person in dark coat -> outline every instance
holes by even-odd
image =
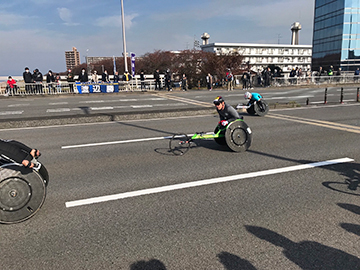
[[[78,81],[85,83],[83,82],[88,82],[88,75],[85,69],[86,68],[82,68],[81,72],[80,72],[78,80],[80,80]]]
[[[30,72],[28,67],[26,67],[24,72],[23,73],[23,77],[25,84],[25,89],[27,93],[31,93],[32,91],[32,85],[28,85],[31,84],[34,82],[32,74]]]

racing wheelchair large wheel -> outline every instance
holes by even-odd
[[[261,102],[257,102],[252,106],[256,115],[261,116],[262,116],[266,115],[269,111],[269,107],[268,103],[264,100],[259,101]]]
[[[37,171],[12,163],[0,166],[0,223],[9,224],[21,222],[34,216],[44,203],[46,195],[46,186],[48,182],[48,174],[44,166],[42,164],[42,170]],[[42,177],[47,177],[46,179]]]
[[[252,139],[252,134],[251,130],[245,122],[241,120],[231,122],[228,126],[225,133],[225,138],[227,146],[233,151],[236,152],[244,152],[250,147]]]

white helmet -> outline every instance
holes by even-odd
[[[252,95],[250,92],[245,92],[244,97],[246,99],[250,99]]]

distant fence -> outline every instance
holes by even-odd
[[[325,85],[334,84],[334,85],[339,84],[355,84],[360,83],[360,76],[344,74],[340,76],[312,76],[304,77],[306,76],[296,77],[272,77],[270,81],[270,86],[275,87],[298,86],[302,86],[321,85],[321,84]],[[251,86],[258,87],[264,86],[264,81],[263,77],[259,77],[258,75],[251,76]],[[242,85],[241,75],[236,75],[235,78],[237,84]]]
[[[115,92],[138,91],[155,91],[155,81],[152,79],[141,81],[139,79],[135,79],[128,82],[121,81],[117,83],[101,83],[91,83],[93,82],[83,83],[76,82],[72,83],[66,82],[61,81],[60,83],[31,83],[17,82],[16,86],[13,88],[6,86],[6,83],[2,83],[0,87],[0,95],[18,96],[19,95],[54,95],[69,94],[73,93],[77,94],[94,93],[111,93]],[[163,80],[160,84],[163,89]]]

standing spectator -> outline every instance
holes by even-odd
[[[83,83],[88,82],[88,75],[85,69],[86,68],[82,68],[81,73],[80,72],[78,80]]]
[[[227,71],[226,75],[227,89],[228,91],[232,91],[233,89],[233,74],[232,74],[230,69],[228,69],[228,73]]]
[[[156,90],[161,90],[161,85],[160,76],[159,69],[156,69],[156,71],[154,73],[155,89]]]
[[[10,76],[9,76],[6,84],[6,88],[7,92],[6,91],[5,96],[11,95],[15,95],[16,89],[17,91],[16,81]]]
[[[242,90],[247,90],[248,79],[247,78],[247,74],[248,73],[244,72],[241,78],[242,82]]]
[[[61,93],[61,78],[59,73],[56,73],[55,80],[57,91],[57,93]]]
[[[336,81],[339,82],[340,82],[341,74],[341,69],[340,66],[336,72],[335,77],[336,75]]]
[[[43,94],[41,93],[43,93],[43,89],[42,85],[43,81],[43,76],[41,72],[37,69],[35,69],[33,75],[34,80],[36,85],[36,89],[37,93]]]
[[[146,90],[145,87],[145,79],[144,70],[141,70],[140,76],[141,86],[141,91],[145,91]]]
[[[167,91],[172,91],[171,82],[171,74],[170,69],[167,69],[165,76],[165,87],[169,90]]]
[[[115,82],[113,83],[117,83],[121,80],[120,79],[118,71],[116,71],[114,77],[113,81]]]
[[[108,70],[104,70],[103,74],[102,75],[102,81],[103,83],[108,82],[110,81],[108,72],[106,71]]]
[[[182,89],[183,91],[187,91],[187,78],[185,74],[182,75],[181,83]]]
[[[207,87],[209,91],[212,91],[213,79],[212,75],[209,73],[208,73],[206,77]]]
[[[128,91],[130,87],[131,92],[132,90],[129,85],[129,83],[132,78],[132,77],[128,71],[126,71],[123,76],[124,86],[125,84],[125,90]]]
[[[94,70],[91,76],[91,82],[96,83],[97,85],[98,81],[98,75],[96,70]]]
[[[357,82],[359,78],[360,72],[359,68],[357,68],[354,73],[354,81]]]
[[[333,66],[330,66],[330,69],[328,71],[328,76],[333,76]]]
[[[30,72],[28,67],[26,67],[24,72],[23,73],[23,77],[25,84],[25,91],[28,93],[32,93],[32,85],[28,85],[31,84],[34,82],[32,74]]]
[[[71,70],[72,69],[69,69],[67,75],[67,81],[69,85],[70,92],[73,93],[74,91],[74,81],[75,83],[74,75]]]
[[[258,86],[263,86],[263,79],[262,74],[260,70],[261,69],[258,69],[257,76],[257,80]]]
[[[53,89],[53,84],[55,81],[55,77],[52,72],[53,71],[49,70],[46,76],[46,80],[48,88],[49,93],[51,93],[54,88]]]
[[[265,82],[264,87],[268,87],[270,86],[271,76],[271,69],[269,67],[265,70],[264,74],[264,78]]]

